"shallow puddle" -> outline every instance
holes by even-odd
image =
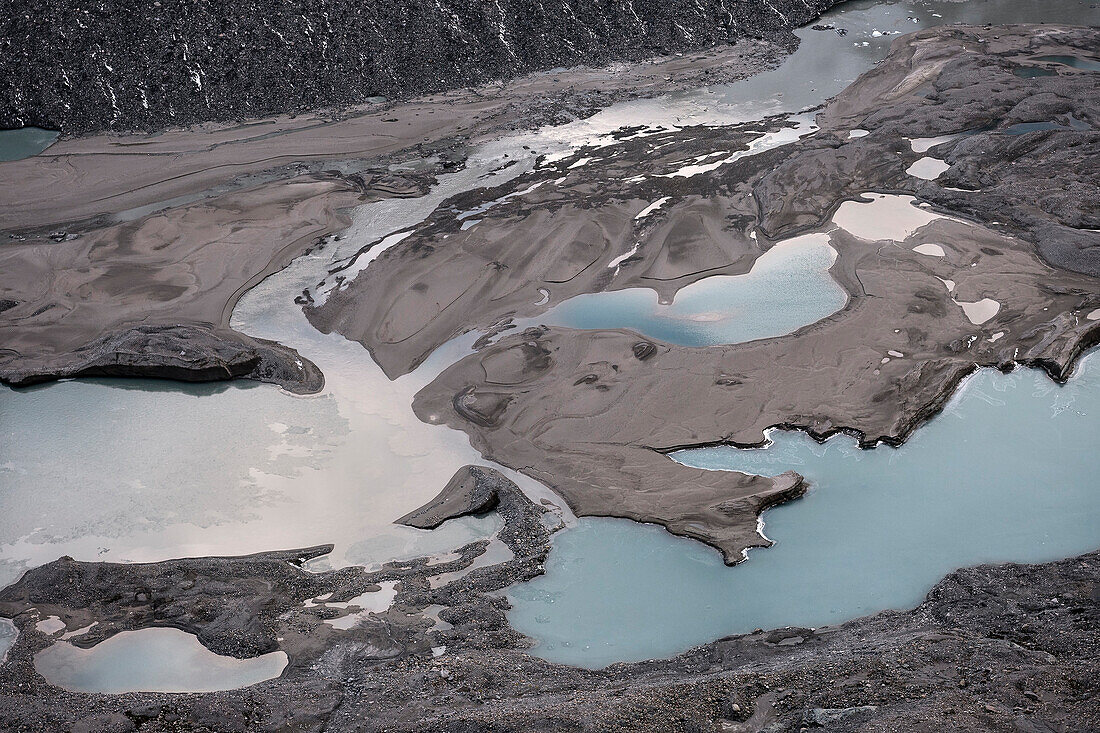
[[[1010,126],[1001,131],[1003,134],[1014,135],[1023,135],[1031,132],[1052,131],[1087,131],[1092,129],[1090,125],[1086,122],[1080,121],[1070,117],[1067,124],[1052,121],[1019,123]]]
[[[843,202],[834,214],[832,222],[854,236],[867,241],[904,241],[922,227],[934,221],[945,217],[916,206],[917,199],[912,196],[867,192],[860,195],[863,200],[851,200]]]
[[[27,127],[18,129],[0,130],[0,162],[19,160],[37,155],[42,152],[55,142],[59,136],[59,132],[33,127]]]
[[[576,296],[563,302],[530,322],[584,329],[628,329],[662,342],[691,346],[707,346],[738,343],[788,334],[839,311],[847,303],[847,295],[829,273],[837,255],[826,234],[815,233],[788,240],[775,246],[757,260],[749,273],[736,276],[712,276],[681,289],[670,304],[659,304],[657,293],[647,288],[635,288]]]
[[[858,449],[850,437],[838,436],[820,445],[802,433],[772,432],[772,444],[762,449],[709,448],[677,453],[675,459],[696,467],[773,475],[792,469],[805,475],[813,487],[804,498],[766,512],[764,531],[776,546],[751,552],[747,561],[733,568],[724,566],[717,552],[659,529],[622,520],[585,519],[555,537],[545,576],[510,590],[512,625],[541,642],[532,652],[544,658],[588,667],[668,655],[721,636],[789,625],[818,627],[890,608],[907,608],[918,604],[935,581],[958,567],[988,562],[1041,562],[1100,548],[1100,494],[1095,481],[1096,424],[1100,414],[1100,353],[1093,352],[1064,388],[1031,369],[1005,375],[986,369],[970,378],[944,411],[901,448]]]
[[[1021,66],[1014,69],[1013,72],[1016,76],[1027,79],[1057,76],[1057,72],[1053,70],[1040,67],[1028,66]]]
[[[1042,62],[1049,62],[1056,63],[1078,69],[1090,71],[1100,71],[1100,61],[1077,56],[1065,55],[1046,55],[1037,57],[1035,60]]]
[[[120,694],[130,692],[210,692],[240,688],[278,677],[288,663],[287,655],[281,650],[246,660],[214,654],[201,644],[196,636],[171,628],[148,628],[120,633],[88,649],[81,649],[66,641],[59,641],[35,655],[34,668],[53,685],[77,692]]]

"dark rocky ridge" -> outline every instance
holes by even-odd
[[[21,387],[67,378],[94,377],[151,378],[191,382],[205,382],[244,378],[275,384],[294,393],[308,394],[320,391],[324,385],[324,377],[319,368],[295,350],[272,341],[247,336],[228,329],[193,324],[169,326],[141,325],[120,331],[108,333],[66,354],[25,359],[0,360],[0,383]]]
[[[501,489],[514,485],[495,469],[472,466],[465,466],[457,471],[441,492],[432,501],[397,520],[398,523],[423,529],[435,529],[449,519],[467,515],[484,514],[499,506]]]
[[[315,0],[303,4],[252,0],[210,1],[30,0],[0,12],[0,127],[43,126],[74,134],[103,130],[149,129],[361,103],[375,95],[396,98],[453,88],[555,67],[639,59],[677,51],[697,50],[745,37],[790,38],[789,30],[812,20],[837,0],[503,0],[475,3],[464,0]]]

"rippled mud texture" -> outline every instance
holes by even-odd
[[[504,479],[492,480],[505,526],[499,537],[516,556],[433,588],[433,579],[472,565],[485,550],[484,540],[460,549],[455,560],[393,562],[372,573],[358,567],[313,575],[299,565],[329,549],[324,547],[233,558],[203,558],[143,564],[80,563],[66,558],[28,572],[20,582],[0,593],[0,614],[13,617],[22,632],[0,671],[0,728],[34,731],[290,730],[437,731],[714,730],[755,732],[770,724],[778,731],[818,725],[842,732],[872,726],[905,731],[929,724],[949,730],[1082,730],[1100,725],[1094,702],[1100,677],[1100,556],[1092,554],[1047,565],[986,566],[958,571],[941,581],[916,610],[878,615],[822,629],[789,628],[721,639],[671,659],[585,670],[548,663],[525,654],[529,642],[506,625],[505,600],[492,594],[508,584],[538,574],[549,549],[548,515]],[[194,695],[73,693],[50,685],[34,670],[33,655],[63,635],[82,648],[122,631],[158,626],[194,633],[210,651],[245,659],[282,649],[290,659],[282,677],[239,690]],[[358,613],[347,601],[396,581],[394,603],[343,630],[325,622]]]
[[[0,185],[0,233],[7,241],[0,271],[0,379],[18,385],[68,376],[100,374],[196,379],[252,376],[300,392],[316,391],[322,377],[306,358],[280,346],[229,331],[227,319],[237,298],[260,279],[347,225],[342,209],[379,198],[421,195],[435,174],[461,166],[471,139],[497,136],[509,130],[576,119],[619,99],[738,79],[779,63],[786,47],[770,41],[745,40],[689,57],[673,57],[642,65],[542,73],[498,84],[389,104],[376,103],[338,115],[319,114],[164,132],[153,136],[106,136],[60,141],[45,154],[5,164]],[[412,157],[428,161],[396,175],[388,167]],[[144,340],[139,354],[111,350],[120,338],[132,344]],[[41,277],[42,268],[60,270],[64,277]],[[187,348],[173,348],[185,335]]]
[[[679,466],[663,455],[674,448],[715,443],[760,444],[768,426],[800,428],[821,439],[841,430],[858,435],[863,445],[903,442],[916,426],[939,410],[960,380],[979,366],[1035,365],[1064,381],[1082,350],[1100,339],[1096,255],[1100,250],[1096,165],[1100,115],[1095,99],[1095,73],[1067,68],[1055,77],[1021,78],[1012,72],[1035,57],[1097,47],[1095,29],[1021,26],[979,29],[955,26],[899,38],[887,60],[858,80],[818,115],[822,130],[804,140],[723,166],[710,177],[655,179],[637,142],[577,154],[594,158],[566,179],[563,193],[548,183],[481,222],[464,233],[426,228],[379,258],[375,275],[407,293],[384,318],[369,293],[350,284],[348,300],[329,304],[311,315],[344,320],[389,370],[402,373],[449,335],[467,329],[445,305],[460,297],[473,277],[450,278],[464,268],[496,272],[461,309],[483,328],[517,313],[538,316],[533,305],[508,310],[522,292],[536,302],[536,285],[550,291],[549,305],[570,294],[572,278],[555,276],[555,269],[576,262],[606,271],[583,287],[616,288],[644,284],[666,293],[709,274],[743,272],[769,242],[814,228],[830,229],[839,257],[831,272],[851,296],[845,310],[786,337],[732,346],[695,349],[646,341],[628,332],[540,328],[506,336],[450,367],[418,395],[414,407],[421,419],[465,430],[485,457],[531,475],[561,493],[578,515],[619,516],[657,523],[720,548],[729,563],[763,541],[755,532],[755,514],[770,503],[797,495],[798,476],[784,475],[784,486],[734,474],[722,479]],[[719,130],[670,132],[684,152],[714,150]],[[943,155],[952,168],[931,182],[904,171],[924,155]],[[595,180],[615,180],[589,210],[571,209],[554,198],[592,194]],[[1059,128],[1012,134],[1013,125],[1042,118],[1066,121]],[[965,170],[984,179],[980,193],[950,190]],[[662,195],[672,199],[639,225],[629,218]],[[955,134],[961,136],[919,153],[917,137]],[[417,320],[402,339],[386,339],[385,329]],[[631,248],[640,245],[616,272],[602,264]],[[538,235],[549,254],[535,257],[527,235]],[[732,128],[728,144],[735,150],[746,131]],[[647,177],[631,189],[625,169]],[[555,237],[566,226],[590,236]],[[587,248],[579,261],[560,247]],[[867,136],[850,138],[851,129],[870,130]],[[664,267],[670,283],[653,276]]]
[[[791,38],[789,30],[814,19],[837,0],[670,0],[658,3],[623,0],[595,3],[568,0],[507,0],[476,4],[463,0],[381,0],[364,4],[335,0],[290,5],[262,0],[138,4],[105,3],[90,13],[82,2],[29,0],[4,17],[5,54],[0,55],[0,128],[36,124],[74,134],[102,130],[154,129],[211,120],[231,120],[361,103],[375,95],[397,98],[473,85],[538,70],[639,60],[662,54],[697,51],[744,38]]]
[[[797,135],[796,127],[782,116],[731,127],[694,127],[683,132],[627,128],[616,134],[625,141],[549,163],[505,186],[461,194],[440,207],[404,241],[381,254],[367,270],[319,306],[305,309],[312,323],[323,331],[334,331],[364,344],[391,378],[411,371],[439,346],[464,331],[489,328],[505,317],[535,317],[572,296],[614,288],[649,287],[667,301],[678,289],[708,274],[740,275],[748,272],[763,249],[749,234],[755,221],[756,204],[739,187],[708,175],[662,178],[662,174],[679,170],[686,160],[716,151],[744,151],[764,131]],[[766,152],[741,164],[755,170],[775,158]],[[640,215],[665,196],[673,199],[644,217]]]
[[[76,376],[156,377],[188,381],[206,381],[244,377],[275,383],[296,392],[317,392],[324,384],[320,370],[293,349],[235,332],[228,325],[233,306],[245,291],[310,247],[322,246],[326,236],[347,226],[344,210],[364,201],[399,195],[419,195],[427,181],[395,177],[345,176],[309,175],[269,184],[99,228],[80,235],[28,236],[4,243],[0,259],[0,381],[17,386]]]

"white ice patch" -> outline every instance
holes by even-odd
[[[867,130],[857,128],[850,131],[848,135],[849,139],[855,139],[864,137],[870,134]]]
[[[777,131],[766,133],[750,142],[748,149],[736,152],[722,159],[706,164],[697,163],[682,167],[678,170],[667,174],[661,174],[661,177],[691,177],[712,171],[743,158],[753,156],[772,149],[795,142],[805,136],[814,133],[819,129],[814,121],[814,115],[808,113],[789,117],[787,122],[794,122],[796,127],[785,127]]]
[[[942,246],[938,244],[930,243],[924,243],[913,248],[913,251],[919,254],[936,257],[944,257],[946,254]]]
[[[322,292],[318,305],[322,305],[335,289],[343,290],[374,260],[383,252],[412,235],[412,230],[389,235],[367,250],[356,255],[351,265],[339,271],[339,275],[344,278],[337,287],[335,284]]]
[[[961,307],[969,320],[975,325],[981,325],[993,318],[999,311],[1001,305],[998,301],[988,298],[984,298],[975,302],[964,302],[956,300],[955,303]]]
[[[943,143],[948,142],[959,136],[956,134],[925,138],[915,138],[910,140],[911,148],[913,152],[919,153],[923,153],[927,151],[931,148]]]
[[[632,249],[626,253],[619,256],[612,260],[608,265],[608,269],[618,269],[622,262],[628,259],[638,252],[640,244],[636,242]]]
[[[934,180],[951,167],[945,161],[935,158],[926,156],[921,158],[912,164],[906,171],[907,174],[924,180]]]
[[[647,206],[634,217],[635,220],[640,220],[650,215],[659,209],[671,199],[667,196],[661,198]]]
[[[458,214],[455,218],[460,221],[483,214],[495,206],[505,203],[514,198],[521,197],[533,192],[547,182],[543,180],[537,182],[522,190],[513,192],[492,200],[470,210]],[[586,158],[578,163],[586,162],[591,159]],[[570,167],[577,167],[576,163],[575,165]]]

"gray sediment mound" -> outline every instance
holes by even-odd
[[[1097,610],[1100,556],[1095,553],[1044,565],[981,566],[953,572],[934,587],[921,605],[910,611],[889,611],[834,627],[779,629],[720,639],[673,658],[584,670],[539,660],[524,653],[531,642],[509,627],[499,589],[541,573],[551,537],[541,521],[544,513],[506,479],[497,490],[504,527],[499,536],[516,555],[506,563],[470,569],[487,544],[484,540],[458,549],[458,559],[440,563],[424,558],[387,564],[375,572],[355,567],[315,574],[301,567],[330,548],[320,547],[239,557],[186,559],[146,564],[87,563],[65,558],[30,571],[0,594],[0,615],[13,619],[21,633],[0,670],[0,728],[27,731],[328,730],[397,731],[515,731],[792,730],[820,726],[839,731],[866,729],[916,730],[931,725],[950,730],[1086,730],[1100,725],[1095,702],[1100,674],[1100,615]],[[118,632],[165,625],[192,633],[216,653],[245,658],[281,649],[290,657],[282,676],[244,689],[191,695],[75,693],[53,686],[33,668],[34,655],[53,642],[88,647]],[[388,609],[367,614],[341,604],[395,582],[396,598]],[[36,628],[37,621],[54,615],[76,634],[67,643]],[[324,622],[359,612],[358,622],[343,630]]]
[[[499,493],[502,487],[515,485],[494,469],[475,466],[464,466],[457,471],[437,497],[423,506],[397,520],[401,524],[422,529],[434,529],[449,519],[469,515],[484,514],[496,508],[500,502]]]
[[[0,382],[16,387],[22,387],[66,378],[85,377],[116,377],[165,379],[188,382],[205,382],[244,378],[276,384],[292,392],[313,393],[323,388],[325,378],[317,367],[294,350],[271,341],[251,338],[227,329],[216,329],[192,325],[171,326],[138,326],[106,335],[63,355],[43,357],[0,358]]]
[[[48,237],[39,232],[13,236],[0,253],[0,382],[19,387],[62,378],[95,376],[163,378],[184,381],[208,381],[244,378],[273,383],[298,393],[318,392],[325,380],[318,367],[289,347],[236,332],[228,325],[233,308],[245,291],[304,252],[324,246],[329,235],[348,226],[344,210],[365,201],[422,194],[431,179],[430,175],[373,175],[367,171],[347,175],[335,171],[291,177],[140,216],[131,221],[86,224],[89,228]]]
[[[621,143],[583,150],[500,187],[464,193],[445,203],[399,245],[390,249],[322,307],[306,309],[311,323],[363,343],[391,378],[411,371],[441,344],[466,331],[490,328],[506,317],[533,318],[572,296],[605,290],[648,286],[667,302],[682,288],[708,276],[744,274],[775,241],[824,226],[840,204],[870,191],[913,195],[937,212],[954,215],[1023,241],[1054,270],[1099,276],[1100,228],[1096,160],[1100,159],[1100,112],[1094,96],[1096,73],[1063,66],[1052,76],[1025,78],[1014,73],[1051,54],[1087,54],[1098,42],[1096,29],[1048,25],[1039,34],[1030,26],[937,28],[898,38],[890,55],[823,108],[816,118],[822,129],[795,142],[739,158],[703,176],[668,176],[688,160],[720,153],[745,153],[762,132],[774,133],[792,125],[784,116],[726,127],[697,127],[643,136],[624,134]],[[906,169],[924,156],[941,156],[950,167],[938,179],[926,181],[908,174]],[[480,213],[475,227],[456,216],[507,196],[507,202]],[[942,143],[917,153],[911,140],[941,138]],[[634,219],[652,201],[669,200],[650,216]],[[638,249],[614,271],[601,266],[634,249]],[[869,131],[864,137],[849,137],[855,128]],[[1017,135],[1020,124],[1040,127]],[[550,295],[539,303],[539,287]]]
[[[696,51],[745,37],[795,39],[789,30],[814,19],[837,0],[696,0],[584,2],[573,0],[504,0],[492,3],[471,3],[466,0],[383,0],[367,3],[338,0],[289,4],[259,0],[101,4],[92,12],[81,2],[32,0],[5,14],[0,27],[0,127],[35,125],[77,134],[101,130],[155,129],[212,120],[233,120],[361,103],[377,95],[396,98],[473,85],[539,70],[641,59],[675,52]]]

